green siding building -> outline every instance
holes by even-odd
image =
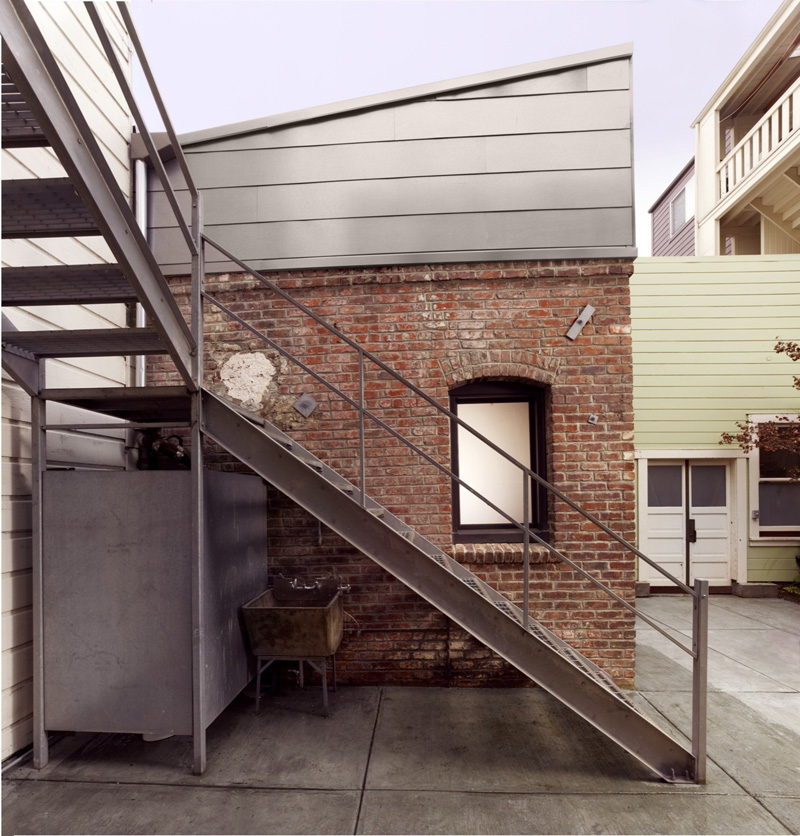
[[[761,255],[730,257],[638,258],[631,284],[635,433],[638,483],[638,525],[640,548],[681,579],[708,578],[714,588],[756,582],[793,580],[799,572],[794,556],[800,555],[800,486],[764,464],[757,450],[747,454],[735,446],[720,444],[722,432],[736,432],[736,422],[769,420],[781,415],[798,420],[800,395],[792,380],[800,371],[787,355],[774,352],[776,340],[800,340],[800,255]],[[639,580],[661,583],[642,562]]]

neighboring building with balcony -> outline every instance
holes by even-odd
[[[637,466],[639,547],[687,584],[702,576],[717,590],[744,587],[742,594],[775,593],[775,588],[751,586],[794,579],[800,535],[800,485],[789,478],[796,455],[775,453],[765,456],[720,443],[722,432],[737,433],[737,424],[773,422],[778,415],[797,422],[800,403],[792,382],[794,368],[788,356],[774,353],[776,340],[798,340],[800,330],[800,0],[786,0],[732,71],[696,121],[696,156],[674,179],[651,208],[653,258],[637,259],[631,283],[631,316],[634,374],[634,419]],[[638,580],[661,586],[662,580],[641,561]]]
[[[779,254],[800,253],[800,0],[785,0],[759,36],[730,73],[695,121],[696,143],[696,255],[712,255]]]

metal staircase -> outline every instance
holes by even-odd
[[[341,536],[668,781],[703,783],[705,777],[704,600],[702,581],[694,590],[677,583],[696,598],[696,632],[692,651],[672,639],[694,657],[698,684],[695,695],[695,736],[691,752],[647,718],[599,667],[529,616],[528,601],[520,608],[367,495],[364,480],[364,421],[371,420],[388,429],[360,403],[341,395],[360,411],[362,479],[354,485],[273,425],[224,401],[201,387],[203,302],[223,307],[202,291],[204,244],[226,252],[202,234],[200,197],[195,192],[191,228],[179,217],[192,252],[194,289],[191,331],[185,322],[131,212],[104,163],[100,151],[23,0],[0,0],[0,31],[4,40],[3,106],[13,105],[15,131],[2,132],[5,147],[50,143],[70,176],[68,180],[3,184],[3,236],[84,235],[90,227],[107,239],[118,264],[19,268],[4,270],[4,305],[75,305],[102,302],[142,303],[150,318],[151,326],[93,331],[17,331],[4,316],[3,367],[31,395],[33,407],[34,506],[40,509],[41,475],[46,468],[47,401],[97,412],[99,427],[192,426],[194,529],[199,532],[203,511],[202,437],[212,439]],[[100,389],[49,389],[46,384],[43,361],[52,357],[169,354],[183,379],[183,386]],[[37,650],[34,675],[35,764],[43,767],[48,760],[42,697],[43,661]],[[42,648],[41,510],[34,518],[34,649]],[[357,349],[362,363],[374,362],[452,420],[466,425],[328,324],[270,284],[273,289]],[[200,704],[194,708],[195,773],[205,768],[205,731]],[[203,667],[202,631],[195,621],[194,690],[200,695]],[[590,515],[581,514],[643,558],[648,559]],[[525,520],[512,522],[523,530],[526,553],[532,537]],[[120,7],[136,48],[140,49],[127,9]],[[568,499],[521,465],[523,470],[576,509]],[[588,578],[569,558],[545,543],[550,551]],[[183,157],[166,115],[162,112],[179,159]],[[591,578],[629,610],[635,608]],[[227,253],[230,258],[267,284],[267,280]],[[299,363],[261,333],[270,346]],[[92,14],[102,42],[102,22]]]
[[[203,427],[205,434],[269,481],[282,492],[478,639],[654,770],[666,781],[692,781],[695,763],[691,754],[639,711],[633,703],[600,668],[532,618],[526,619],[521,609],[359,489],[267,421],[234,408],[205,390],[203,394]]]

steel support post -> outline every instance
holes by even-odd
[[[693,688],[692,721],[692,752],[695,759],[695,782],[703,785],[706,781],[707,705],[708,639],[708,614],[709,584],[708,580],[694,580],[693,621]]]
[[[46,433],[44,428],[46,420],[46,405],[42,398],[35,396],[31,398],[32,534],[32,596],[33,618],[33,764],[36,769],[44,768],[50,760],[44,709],[45,684],[44,679],[44,619],[43,596],[44,587],[43,568],[43,510],[42,506],[43,490],[42,482],[46,464]],[[44,364],[39,361],[39,389],[44,388]]]
[[[527,630],[529,626],[530,592],[530,516],[529,511],[530,499],[529,495],[530,485],[530,481],[527,473],[523,470],[523,519],[524,523],[523,546],[523,626]]]
[[[192,360],[192,375],[195,385],[192,397],[192,546],[191,550],[193,673],[193,748],[194,752],[193,773],[200,776],[206,769],[205,681],[205,617],[204,586],[205,582],[204,561],[204,476],[202,418],[203,348],[203,292],[205,274],[204,257],[204,247],[202,243],[202,199],[199,194],[193,199],[192,214],[192,232],[198,245],[196,254],[192,256],[192,279],[191,324],[196,350]]]
[[[364,387],[364,353],[359,348],[358,353],[359,377],[359,418],[360,472],[361,502],[362,507],[366,507],[366,461],[365,428],[364,402],[365,398]]]

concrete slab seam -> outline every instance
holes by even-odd
[[[360,822],[366,787],[372,757],[372,753],[375,740],[383,702],[384,694],[384,688],[380,687],[379,696],[372,733],[368,750],[367,755],[359,801],[353,833],[355,834],[359,833]]]

